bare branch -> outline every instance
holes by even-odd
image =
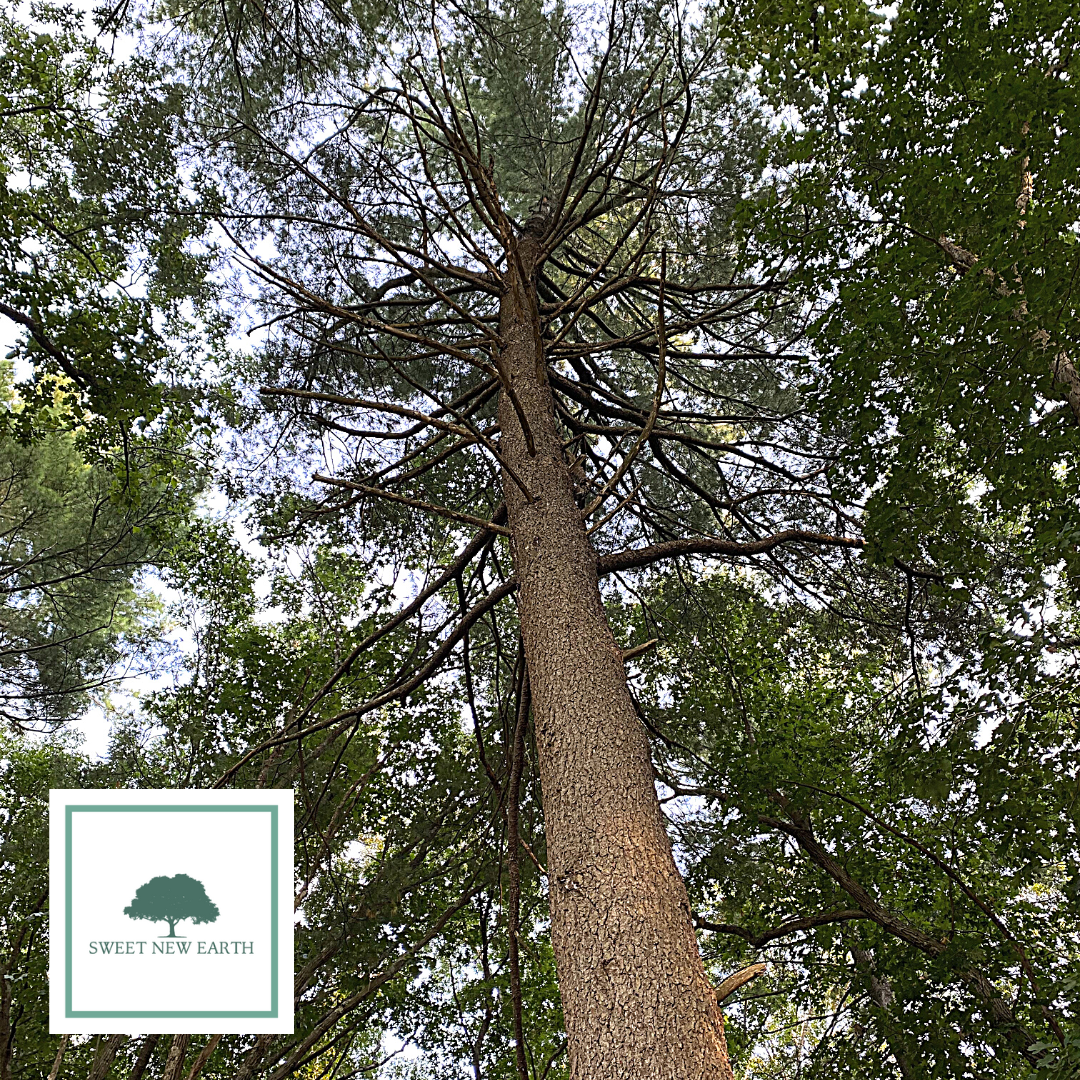
[[[380,488],[367,486],[336,478],[316,474],[312,474],[312,481],[356,491],[362,494],[371,495],[432,513],[448,519],[474,525],[489,531],[509,536],[511,531],[506,527],[474,516],[405,496]]]
[[[744,985],[761,975],[767,968],[767,963],[756,963],[745,968],[724,979],[715,989],[717,1002],[719,1005]]]
[[[696,927],[714,932],[741,937],[754,947],[759,948],[774,940],[820,926],[870,917],[860,909],[847,909],[836,912],[826,913],[789,920],[760,934],[756,934],[744,927],[732,924],[718,924],[697,916],[693,919]]]
[[[664,559],[693,555],[707,555],[717,557],[745,557],[767,553],[782,545],[797,544],[858,549],[865,547],[865,541],[859,538],[840,537],[796,529],[789,530],[754,541],[742,543],[711,537],[694,537],[669,541],[645,547],[599,556],[597,563],[597,573],[601,576],[624,570],[643,567]]]

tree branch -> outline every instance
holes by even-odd
[[[741,937],[756,949],[778,938],[820,926],[857,919],[865,919],[870,917],[860,909],[846,909],[840,911],[815,915],[789,920],[776,927],[757,934],[743,927],[732,924],[717,924],[697,916],[693,917],[695,926],[711,931]]]
[[[718,557],[745,557],[767,553],[782,545],[801,543],[821,546],[860,549],[865,548],[865,541],[860,538],[841,537],[795,529],[790,529],[769,537],[743,543],[727,541],[712,537],[695,537],[668,541],[642,548],[632,549],[600,556],[597,561],[597,574],[604,576],[615,572],[647,566],[661,560],[689,555],[708,555]]]
[[[336,478],[328,477],[315,473],[311,479],[316,482],[339,487],[382,498],[441,516],[445,518],[477,526],[488,531],[510,536],[510,528],[444,507],[407,497],[381,488],[371,487]]]
[[[717,1003],[720,1004],[744,985],[761,975],[767,968],[767,963],[756,963],[745,968],[724,979],[715,989]]]

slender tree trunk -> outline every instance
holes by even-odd
[[[570,1080],[729,1080],[731,1076],[721,1016],[699,954],[684,884],[676,868],[656,794],[647,738],[629,696],[622,656],[607,622],[597,582],[596,558],[573,494],[541,353],[533,276],[539,243],[527,235],[519,245],[524,280],[511,257],[499,321],[504,347],[499,361],[528,423],[536,454],[531,455],[515,406],[504,389],[499,408],[502,458],[534,495],[532,503],[508,474],[503,477],[515,572],[519,581],[518,604],[533,704],[545,818],[553,943],[569,1043]]]
[[[183,1067],[191,1038],[191,1034],[175,1034],[173,1038],[168,1054],[163,1076],[163,1080],[179,1080],[183,1072]]]
[[[198,1055],[187,1075],[186,1080],[196,1080],[220,1042],[222,1038],[222,1034],[213,1034]]]
[[[48,1080],[57,1080],[63,1060],[70,1038],[70,1034],[64,1034],[61,1038],[57,1053],[55,1058],[49,1075]]]
[[[882,1034],[895,1061],[903,1080],[915,1080],[915,1073],[910,1064],[908,1054],[901,1037],[898,1033],[892,1011],[894,996],[887,978],[878,977],[875,960],[869,951],[853,946],[851,952],[856,968],[867,978],[869,995],[877,1009]]]
[[[13,1055],[11,1017],[11,1011],[12,997],[11,984],[5,973],[0,975],[0,1080],[11,1080],[11,1067]]]
[[[128,1035],[118,1034],[108,1036],[100,1045],[89,1074],[88,1080],[104,1080],[107,1075],[121,1045],[128,1039]]]
[[[141,1080],[151,1056],[160,1038],[159,1034],[148,1034],[143,1041],[130,1074],[128,1080]]]

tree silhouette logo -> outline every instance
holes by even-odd
[[[124,908],[124,912],[129,918],[169,922],[169,934],[160,936],[175,938],[175,925],[185,919],[191,919],[195,925],[216,921],[220,912],[217,907],[208,897],[202,883],[185,874],[178,874],[172,877],[158,876],[137,889],[135,897],[129,906]]]

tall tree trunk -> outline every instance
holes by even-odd
[[[684,884],[676,867],[655,790],[647,738],[629,696],[623,658],[607,622],[598,587],[595,555],[574,497],[541,353],[534,281],[539,242],[527,235],[519,244],[520,264],[511,257],[499,319],[504,345],[499,362],[526,419],[536,453],[531,455],[514,403],[504,389],[499,407],[502,459],[525,484],[534,501],[503,471],[514,568],[519,583],[518,606],[532,696],[545,820],[553,943],[568,1037],[571,1080],[731,1080],[720,1009],[703,970]]]

